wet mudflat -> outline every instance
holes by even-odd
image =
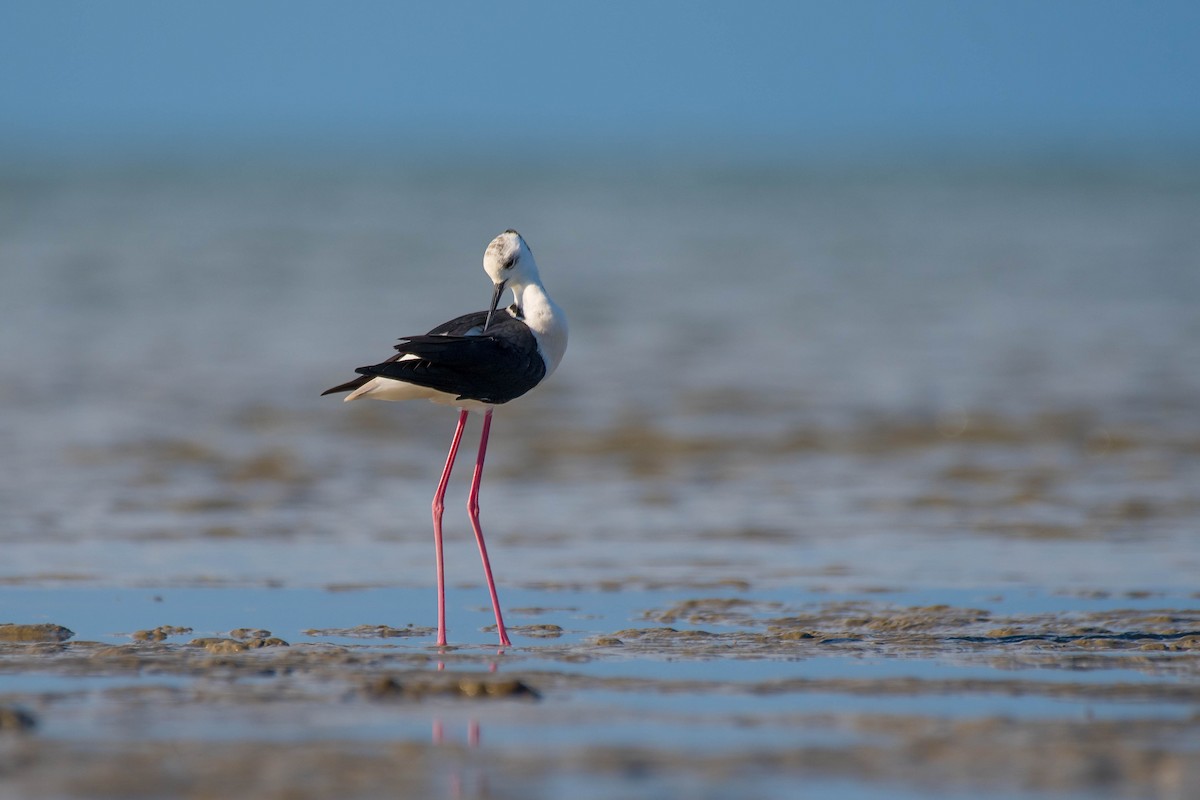
[[[1200,776],[1200,602],[1194,596],[955,591],[935,605],[916,606],[907,592],[763,592],[737,586],[514,589],[511,649],[488,644],[487,608],[460,608],[453,619],[465,645],[437,649],[430,630],[371,624],[383,608],[421,606],[424,592],[377,589],[337,590],[233,587],[181,590],[3,589],[4,608],[24,612],[65,603],[88,609],[79,632],[47,623],[0,629],[0,763],[5,787],[27,796],[220,796],[236,787],[264,797],[383,796],[403,785],[404,796],[558,796],[562,791],[600,797],[628,792],[693,791],[699,796],[770,796],[784,789],[855,796],[1143,796],[1184,797]],[[120,632],[114,624],[155,619],[162,625]],[[234,628],[212,628],[227,619],[246,623]]]

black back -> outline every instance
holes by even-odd
[[[546,367],[538,348],[536,339],[525,323],[506,310],[497,310],[486,334],[466,335],[482,328],[487,316],[485,311],[470,313],[441,324],[424,335],[403,337],[395,347],[398,352],[384,362],[356,369],[362,377],[328,390],[322,394],[356,389],[376,377],[394,379],[452,394],[459,400],[468,399],[493,404],[503,404],[524,394],[538,384],[545,375]],[[400,360],[407,355],[417,357]]]

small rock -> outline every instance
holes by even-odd
[[[307,629],[302,632],[307,636],[314,637],[351,637],[374,638],[415,637],[431,634],[433,628],[410,626],[400,629],[384,625],[373,625],[363,624],[351,628]]]
[[[458,692],[467,697],[479,697],[483,696],[504,698],[511,697],[526,697],[537,698],[541,696],[526,684],[516,679],[499,680],[468,678],[463,678],[458,683]]]
[[[363,688],[364,693],[373,698],[389,698],[405,695],[405,687],[397,680],[391,676],[381,676],[368,682]]]
[[[244,640],[244,644],[249,648],[276,647],[289,647],[289,643],[277,637],[258,637]]]
[[[520,698],[539,699],[539,693],[528,685],[517,679],[496,679],[471,675],[457,678],[447,675],[439,675],[433,680],[423,677],[407,683],[393,676],[382,676],[372,679],[363,685],[363,693],[374,699],[390,699],[399,698],[420,699],[433,696],[455,696],[471,698]]]
[[[135,641],[152,641],[157,642],[162,641],[170,636],[185,635],[192,632],[192,628],[177,626],[164,625],[148,630],[140,630],[131,635]]]
[[[495,697],[528,697],[536,699],[540,697],[539,693],[527,684],[519,680],[513,679],[495,681],[489,681],[485,683],[485,691],[488,696]]]
[[[261,629],[239,628],[230,632],[231,637],[237,639],[263,639],[271,636],[271,631]]]
[[[244,642],[232,639],[212,637],[194,639],[187,645],[192,646],[202,647],[212,654],[225,654],[245,652],[250,649],[248,644]]]
[[[32,624],[2,623],[0,627],[0,641],[19,642],[62,642],[74,636],[74,632],[62,626],[48,623]]]
[[[795,641],[816,639],[817,635],[810,631],[804,630],[791,630],[778,633],[777,639],[784,641]]]
[[[1001,627],[989,630],[984,635],[989,638],[1000,639],[1021,635],[1021,631],[1014,627]]]
[[[16,707],[0,706],[0,732],[11,731],[30,731],[36,726],[36,719],[29,713]]]
[[[563,630],[560,626],[553,624],[537,624],[533,625],[527,625],[515,626],[512,630],[517,633],[524,636],[539,638],[557,638],[563,634]]]

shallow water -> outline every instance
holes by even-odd
[[[726,170],[538,172],[522,176],[430,169],[362,170],[177,170],[0,176],[0,448],[0,621],[62,624],[75,634],[64,642],[0,641],[0,786],[35,796],[128,795],[127,771],[161,794],[185,793],[181,776],[225,776],[266,796],[383,796],[403,784],[417,796],[779,796],[796,790],[847,797],[1183,796],[1199,777],[1200,491],[1200,176],[1130,170],[767,174]],[[432,649],[434,610],[428,506],[454,415],[433,405],[342,404],[318,392],[387,354],[392,340],[485,304],[490,292],[478,264],[488,238],[510,225],[523,231],[572,326],[568,356],[547,387],[497,414],[482,496],[484,529],[516,646],[499,653],[463,506],[468,469],[455,476],[447,518],[451,650]],[[4,731],[3,710],[20,708],[37,723],[31,733]],[[163,625],[191,628],[158,641],[131,638]],[[155,766],[171,751],[177,772]]]
[[[73,636],[63,643],[33,636],[0,645],[0,704],[36,712],[36,741],[94,778],[96,769],[78,749],[102,741],[135,755],[184,741],[197,748],[237,743],[260,754],[247,773],[290,767],[269,749],[280,742],[322,747],[409,742],[435,749],[467,747],[465,761],[429,767],[436,776],[505,774],[513,765],[534,760],[533,778],[499,780],[503,796],[544,792],[557,781],[599,781],[613,791],[646,791],[656,780],[682,791],[705,757],[724,761],[729,774],[708,782],[713,797],[740,794],[743,774],[765,760],[777,763],[752,783],[756,793],[802,778],[820,787],[854,776],[850,797],[890,797],[892,778],[864,777],[865,757],[897,760],[922,740],[965,735],[953,726],[993,726],[993,733],[961,743],[960,764],[938,765],[937,792],[1014,791],[1022,785],[997,774],[979,783],[963,768],[985,749],[1006,747],[1017,768],[1044,770],[1049,762],[1112,758],[1129,749],[1155,763],[1113,777],[1068,765],[1070,777],[1054,796],[1071,796],[1074,787],[1135,794],[1148,786],[1169,797],[1176,786],[1157,773],[1166,757],[1157,742],[1166,736],[1183,772],[1200,742],[1200,604],[1195,595],[1068,595],[986,589],[847,593],[708,587],[609,590],[521,588],[504,593],[515,647],[497,648],[488,625],[491,610],[463,602],[482,587],[455,587],[449,610],[453,648],[436,648],[431,628],[387,628],[388,635],[370,634],[380,616],[411,615],[430,599],[418,589],[303,589],[226,587],[153,589],[8,587],[0,590],[2,608],[28,623],[71,623]],[[998,743],[1026,726],[1020,737],[1057,735],[1036,754]],[[1108,724],[1081,754],[1062,745]],[[199,750],[194,768],[208,770],[213,752]],[[240,642],[269,642],[228,651],[218,648]],[[1033,784],[1021,793],[1037,797],[1045,787]],[[116,794],[123,783],[99,777]],[[30,744],[10,740],[10,755]],[[145,633],[170,625],[158,640]]]

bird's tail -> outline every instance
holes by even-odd
[[[363,375],[345,383],[330,388],[322,392],[321,396],[337,393],[357,390],[373,379],[373,376]],[[347,400],[352,399],[348,396]]]

